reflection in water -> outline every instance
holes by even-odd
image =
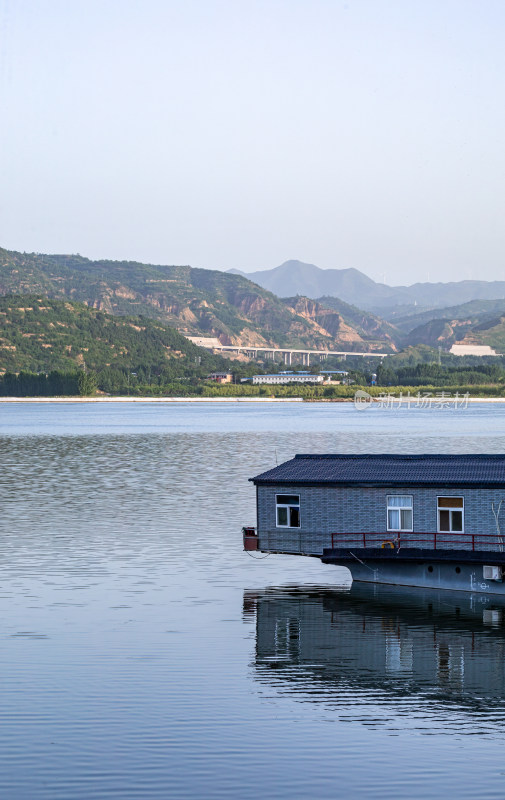
[[[386,587],[355,584],[348,591],[269,590],[260,594],[245,593],[244,610],[246,615],[256,614],[256,676],[258,681],[284,693],[294,694],[298,699],[324,703],[339,711],[344,718],[358,720],[372,727],[385,726],[392,730],[415,728],[425,733],[499,735],[505,720],[505,603],[486,596],[424,590],[397,590]]]

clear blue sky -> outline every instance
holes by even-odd
[[[89,256],[250,270],[271,267],[293,257],[324,267],[355,267],[389,283],[472,278],[505,279],[505,102],[505,3],[499,0],[176,0],[0,0],[0,244],[11,249],[46,252],[77,252]]]

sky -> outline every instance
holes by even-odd
[[[324,268],[355,268],[392,285],[425,280],[505,279],[505,2],[497,0],[172,0],[0,0],[0,246],[26,252],[79,253],[83,256],[248,271],[275,267],[289,258],[310,262]]]

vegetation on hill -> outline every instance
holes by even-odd
[[[406,346],[411,346],[425,345],[429,347],[436,347],[440,346],[446,349],[450,349],[451,345],[463,337],[470,328],[472,324],[471,320],[454,320],[443,318],[445,319],[433,319],[420,326],[413,329],[408,335],[405,340]]]
[[[51,255],[18,253],[0,249],[0,294],[35,294],[53,298],[84,302],[91,307],[116,315],[141,315],[167,323],[187,335],[218,337],[223,344],[249,344],[308,348],[335,349],[344,343],[308,317],[298,314],[274,295],[240,275],[181,266],[158,266],[129,262],[92,261],[77,255]]]
[[[495,349],[498,353],[505,353],[505,315],[499,315],[501,316],[484,319],[480,318],[477,324],[473,326],[469,332],[466,332],[463,342],[471,344],[475,343],[480,344],[488,345]]]
[[[410,313],[398,313],[394,319],[394,326],[406,335],[416,328],[437,319],[452,320],[476,320],[480,318],[498,316],[505,313],[505,299],[494,299],[492,300],[475,300],[461,304],[444,308],[433,308],[426,310],[422,310],[417,307],[413,308]]]
[[[210,371],[229,368],[229,363],[224,359],[196,346],[171,327],[143,317],[115,317],[82,304],[53,299],[38,295],[0,297],[0,373],[26,371],[47,373],[56,370],[89,370],[98,371],[107,369],[142,371],[155,375],[163,374],[167,378],[202,376]]]
[[[442,319],[433,319],[411,331],[405,339],[406,344],[415,346],[421,344],[434,347],[441,346],[448,350],[456,342],[469,345],[487,345],[495,349],[497,353],[505,353],[505,312],[495,316],[485,312],[469,318],[457,319],[446,318]]]

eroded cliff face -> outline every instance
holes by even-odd
[[[295,347],[319,349],[369,349],[367,344],[355,329],[346,323],[340,314],[308,298],[298,298],[294,305],[282,304],[280,309],[272,305],[268,299],[248,291],[244,292],[236,291],[232,293],[233,320],[225,301],[216,298],[206,299],[192,297],[189,289],[185,292],[188,296],[185,303],[171,294],[169,286],[163,291],[150,289],[145,295],[102,285],[97,290],[99,296],[92,301],[93,306],[108,313],[121,313],[122,306],[117,300],[130,301],[136,306],[147,305],[151,310],[150,315],[170,324],[186,335],[201,335],[218,338],[222,344],[248,346]]]
[[[118,298],[132,300],[137,300],[137,293],[126,287],[119,285],[114,289],[114,293]]]
[[[249,346],[253,347],[274,346],[271,342],[266,340],[259,332],[245,326],[238,335],[232,335],[222,334],[218,337],[223,345]]]
[[[355,324],[358,326],[358,330],[362,331],[361,335],[365,342],[369,339],[381,339],[386,342],[387,342],[396,350],[396,346],[393,337],[384,330],[384,321],[371,314],[364,313],[359,315],[358,319]]]
[[[245,317],[253,317],[265,309],[267,305],[267,302],[265,298],[260,296],[251,294],[242,295],[236,293],[232,303],[237,310]]]
[[[100,297],[95,299],[90,303],[87,304],[98,310],[103,311],[110,314],[114,314],[114,305],[111,301],[111,297],[105,293]],[[72,297],[72,299],[76,299],[76,292],[69,291],[71,292],[69,293]]]
[[[317,302],[305,297],[296,297],[292,306],[294,312],[306,319],[310,320],[319,333],[333,340],[328,349],[333,349],[335,345],[362,344],[363,340],[361,336],[351,326],[347,325],[342,317],[339,313],[324,307]]]

